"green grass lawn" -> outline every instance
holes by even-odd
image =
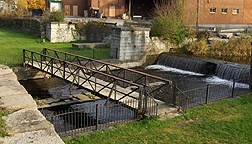
[[[77,50],[74,48],[72,48],[72,44],[77,42],[63,43],[51,43],[47,40],[44,44],[42,41],[39,37],[35,36],[32,34],[27,34],[23,32],[14,31],[2,29],[0,27],[0,63],[2,64],[6,64],[10,66],[19,64],[18,62],[22,61],[22,55],[23,49],[27,49],[38,52],[42,52],[43,47],[44,48],[50,48],[62,51],[69,52],[91,58],[93,57],[93,49],[83,49]],[[103,48],[99,48],[95,49],[95,58],[98,59],[103,59],[110,58],[110,49],[109,47],[105,47]]]
[[[187,114],[177,117],[173,119],[163,120],[165,121],[157,120],[158,121],[150,120],[146,120],[126,125],[117,125],[115,130],[105,130],[100,132],[96,132],[90,135],[82,135],[75,138],[71,140],[65,140],[66,144],[75,143],[77,144],[88,143],[92,144],[97,143],[137,143],[141,144],[146,143],[214,143],[252,143],[252,94],[233,100],[223,100],[217,103],[203,106],[202,107],[189,109]]]

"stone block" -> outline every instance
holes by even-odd
[[[17,81],[17,77],[14,73],[14,72],[3,74],[1,74],[2,69],[1,71],[0,69],[0,82],[13,81]]]
[[[37,109],[38,108],[25,108],[12,113],[7,116],[2,117],[5,121],[6,129],[9,135],[10,134],[15,134],[19,133],[35,131],[40,130],[47,129],[49,128],[54,129],[54,126],[48,121],[45,118]]]
[[[28,94],[26,90],[23,86],[19,85],[4,85],[6,86],[1,86],[0,89],[0,97],[14,95]]]
[[[31,95],[27,94],[24,94],[20,95],[13,95],[9,96],[1,97],[1,102],[3,102],[3,103],[0,107],[3,107],[7,109],[8,110],[12,111],[16,111],[20,109],[27,108],[35,107],[35,108],[37,107],[36,103],[33,99]]]
[[[53,129],[46,129],[42,130],[35,131],[29,132],[27,132],[16,134],[10,137],[8,137],[0,138],[0,142],[2,142],[8,144],[26,144],[30,143],[35,144],[64,144],[64,142],[62,140]]]

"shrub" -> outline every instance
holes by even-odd
[[[203,55],[207,54],[208,49],[209,50],[205,40],[201,40],[197,42],[194,42],[192,43],[187,46],[187,50],[190,54],[199,55]]]
[[[152,26],[151,33],[152,36],[157,36],[161,37],[161,38],[169,41],[174,44],[178,45],[184,41],[185,37],[189,36],[188,35],[188,33],[186,31],[186,27],[184,23],[176,17],[175,16],[172,18],[161,16],[159,17],[155,17],[151,22]]]
[[[80,22],[78,22],[75,26],[75,31],[81,35],[82,35],[87,32],[91,33],[96,30],[110,30],[112,26],[108,25],[105,25],[103,22],[97,21],[97,23],[91,22],[86,23]]]
[[[59,11],[53,11],[49,13],[49,21],[56,22],[63,21],[64,19],[64,13]]]

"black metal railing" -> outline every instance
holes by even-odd
[[[164,92],[163,93],[164,89],[170,88],[172,84],[172,81],[159,77],[151,75],[145,73],[130,69],[122,67],[112,64],[94,59],[89,58],[69,53],[56,50],[48,48],[43,49],[43,54],[57,58],[84,66],[97,71],[101,71],[106,74],[118,77],[118,78],[132,82],[143,86],[144,90],[146,94],[153,97],[154,93],[156,95],[167,95],[167,97],[171,97],[171,93],[169,92]],[[118,85],[124,88],[129,87],[131,86],[122,81],[117,81],[117,85]],[[109,78],[100,74],[98,78],[111,83],[111,79],[107,79]]]
[[[175,96],[177,99],[176,104],[183,109],[187,109],[188,107],[192,107],[196,105],[202,104],[206,104],[225,98],[233,98],[237,95],[244,94],[248,92],[249,92],[249,85],[245,83],[242,82],[247,81],[251,80],[249,79],[251,78],[246,78],[248,79],[235,80],[227,82],[215,84],[208,84],[207,86],[199,88],[188,90],[183,92],[177,89]]]
[[[86,132],[101,130],[113,125],[130,123],[144,118],[145,117],[144,113],[140,110],[134,108],[136,104],[140,103],[139,100],[131,99],[133,100],[127,100],[122,102],[114,101],[109,101],[108,103],[88,105],[79,105],[74,107],[59,111],[41,111],[48,121],[49,121],[53,124],[57,133],[62,137],[67,136],[74,136],[74,135]],[[157,106],[153,100],[149,107],[151,107],[154,112],[157,112]]]
[[[49,73],[53,75],[69,81],[78,86],[83,87],[90,90],[93,94],[105,96],[109,99],[113,99],[119,101],[127,99],[135,99],[142,103],[140,103],[134,108],[140,109],[144,112],[149,114],[154,117],[156,117],[156,113],[150,113],[151,111],[148,106],[152,101],[156,103],[153,97],[150,96],[146,90],[146,86],[129,81],[108,73],[104,73],[103,71],[98,71],[98,69],[89,68],[87,65],[81,65],[78,63],[71,61],[67,61],[68,57],[65,57],[66,60],[62,60],[56,52],[54,57],[24,49],[23,52],[23,64],[32,66],[37,68],[45,72]],[[117,87],[118,83],[124,83],[130,87],[126,89],[118,86]],[[101,77],[105,77],[106,79],[110,79],[110,81],[103,81],[98,78]],[[63,53],[67,55],[69,53]],[[70,55],[70,57],[74,55]],[[114,96],[113,98],[112,93]]]

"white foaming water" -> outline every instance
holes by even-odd
[[[206,82],[209,84],[223,84],[227,85],[231,87],[233,87],[233,82],[228,80],[222,79],[216,76],[214,76],[206,78]],[[235,83],[235,87],[238,88],[240,88],[249,89],[249,85],[248,84],[240,83]]]
[[[174,68],[161,65],[151,65],[149,66],[148,66],[144,69],[157,69],[163,71],[168,71],[178,73],[192,75],[199,76],[203,76],[206,74],[194,73],[196,72],[187,71],[179,69]]]

